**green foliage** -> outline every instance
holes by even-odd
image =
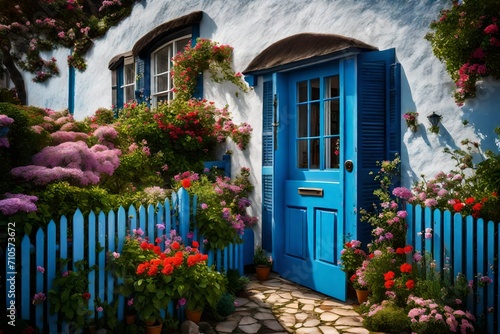
[[[219,315],[223,317],[227,317],[235,311],[234,298],[230,293],[224,293],[218,302],[217,301],[216,309]]]
[[[235,295],[244,290],[244,289],[249,282],[249,281],[248,277],[240,275],[238,270],[234,269],[231,269],[227,270],[226,275],[228,281],[227,288],[228,293]]]
[[[82,328],[89,322],[89,317],[93,315],[93,311],[88,309],[88,301],[91,296],[87,290],[89,282],[88,279],[88,274],[96,269],[96,266],[89,267],[84,259],[73,263],[73,270],[66,270],[66,268],[71,259],[61,259],[57,275],[53,282],[53,289],[49,290],[48,295],[48,299],[50,303],[50,312],[59,314],[59,321],[64,321],[76,328]]]
[[[498,26],[500,7],[500,3],[496,0],[469,0],[465,1],[451,0],[451,8],[442,10],[438,20],[431,23],[430,28],[434,31],[426,35],[426,39],[430,41],[435,55],[438,59],[446,63],[446,69],[456,84],[455,99],[458,105],[462,105],[465,99],[475,97],[476,91],[476,82],[482,78],[490,75],[500,78],[500,34]]]
[[[364,326],[371,331],[378,332],[392,333],[396,333],[409,332],[410,324],[410,320],[405,310],[389,302],[387,302],[384,307],[377,311],[374,315],[364,318],[363,323]]]

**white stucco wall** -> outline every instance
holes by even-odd
[[[96,41],[88,56],[88,68],[85,73],[77,73],[75,115],[78,120],[91,114],[99,107],[111,107],[111,77],[107,65],[113,56],[130,50],[138,39],[158,25],[200,9],[205,13],[201,23],[200,31],[202,36],[234,47],[234,63],[236,71],[242,71],[258,53],[274,42],[291,35],[304,32],[333,33],[355,38],[382,49],[395,48],[397,57],[402,66],[402,113],[409,111],[419,111],[420,128],[416,134],[409,131],[402,120],[402,139],[403,183],[408,186],[422,174],[431,177],[441,170],[447,171],[454,167],[451,158],[442,152],[445,147],[453,149],[460,147],[460,141],[467,138],[481,142],[485,148],[495,148],[493,128],[499,124],[500,82],[491,80],[481,85],[477,98],[460,108],[456,106],[451,96],[453,84],[443,66],[432,53],[429,42],[424,39],[431,21],[437,18],[440,9],[448,5],[448,0],[328,0],[316,1],[294,0],[269,0],[237,1],[209,0],[187,1],[145,0],[135,6],[132,16],[126,19],[118,26],[111,29],[105,37]],[[241,165],[251,167],[257,191],[253,199],[257,203],[261,202],[260,190],[262,85],[258,85],[255,90],[236,98],[232,93],[236,90],[230,86],[213,86],[205,82],[205,97],[220,106],[228,103],[236,122],[247,121],[255,128],[248,151],[242,152],[229,143],[229,149],[233,150],[234,171],[238,170]],[[67,77],[64,64],[67,50],[59,50],[57,54],[63,75],[47,84],[42,85],[28,84],[30,104],[57,109],[65,108],[67,104]],[[429,125],[426,117],[433,112],[443,115],[440,135],[429,133],[426,129]],[[467,119],[470,125],[462,126],[462,119]],[[260,216],[260,208],[254,213]]]

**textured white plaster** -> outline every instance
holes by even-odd
[[[360,39],[381,49],[395,48],[397,58],[402,66],[402,113],[409,111],[418,111],[420,126],[418,133],[411,133],[402,120],[402,150],[403,184],[408,186],[423,174],[430,178],[441,170],[447,171],[454,167],[451,158],[442,152],[444,147],[459,148],[462,140],[466,138],[478,141],[486,148],[495,148],[493,128],[499,124],[500,82],[488,79],[481,86],[478,97],[460,108],[456,106],[451,96],[453,84],[442,63],[432,54],[429,42],[424,39],[431,21],[437,17],[439,10],[448,5],[448,0],[405,0],[397,1],[375,0],[324,0],[320,1],[280,0],[226,1],[220,0],[177,1],[147,0],[136,5],[131,16],[115,27],[111,28],[106,36],[96,41],[88,56],[88,68],[85,73],[77,73],[75,115],[78,120],[91,114],[99,107],[111,107],[111,74],[107,67],[109,61],[113,56],[130,50],[138,39],[158,25],[194,11],[202,10],[205,14],[201,22],[200,35],[234,47],[234,63],[236,71],[242,71],[254,57],[271,44],[283,38],[302,32],[332,33]],[[205,97],[220,106],[228,104],[236,122],[248,121],[254,129],[253,136],[247,151],[241,152],[229,141],[226,148],[233,151],[233,172],[237,172],[241,166],[250,167],[253,172],[252,179],[256,190],[252,200],[261,204],[261,142],[262,86],[261,81],[252,92],[234,97],[235,88],[230,85],[214,86],[205,81],[204,87]],[[30,104],[58,109],[67,107],[67,67],[64,60],[70,51],[61,49],[56,52],[61,70],[61,77],[42,85],[28,83]],[[443,116],[440,136],[429,133],[426,129],[429,125],[426,117],[434,111]],[[260,240],[260,227],[255,227],[256,240]],[[252,213],[260,216],[260,208],[255,205]],[[469,125],[463,127],[461,119],[468,119]]]

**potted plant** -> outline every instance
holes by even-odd
[[[407,127],[413,132],[417,132],[418,126],[418,115],[420,115],[416,112],[406,112],[403,117],[405,119]]]
[[[261,245],[258,245],[255,250],[253,260],[256,270],[256,274],[258,279],[260,280],[264,280],[268,279],[272,265],[272,257],[267,257]]]
[[[344,244],[344,248],[342,250],[340,259],[341,269],[346,273],[347,277],[351,277],[356,271],[360,267],[367,256],[364,250],[361,249],[361,242],[357,240],[350,240]]]
[[[369,293],[368,289],[368,285],[365,279],[364,274],[368,262],[369,261],[365,260],[362,265],[362,266],[358,268],[354,274],[350,276],[350,281],[354,289],[355,289],[357,298],[359,303],[361,304],[367,301]]]

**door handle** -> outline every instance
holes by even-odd
[[[354,168],[352,160],[348,160],[344,162],[345,169],[346,171],[351,172],[353,171],[353,166]]]

